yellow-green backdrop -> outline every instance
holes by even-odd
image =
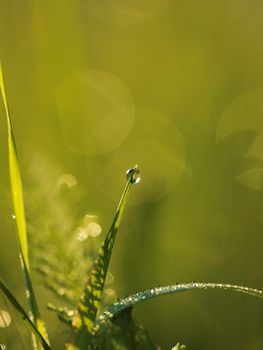
[[[29,230],[41,236],[41,228],[51,225],[54,218],[60,222],[61,235],[73,226],[77,228],[85,215],[96,216],[95,236],[108,228],[125,181],[125,170],[138,162],[142,175],[142,182],[133,189],[127,211],[116,243],[110,268],[114,281],[113,288],[120,296],[153,286],[178,282],[199,281],[225,282],[262,288],[263,200],[262,182],[263,168],[263,3],[255,0],[190,1],[172,0],[54,0],[0,0],[0,53],[24,183]],[[259,350],[263,348],[263,304],[257,299],[220,291],[197,291],[158,299],[138,306],[135,312],[136,319],[147,328],[156,342],[168,350],[179,341],[187,345],[189,349],[220,349]],[[2,101],[0,107],[0,260],[1,274],[25,306],[22,274],[19,265],[9,189],[5,122]],[[36,289],[54,348],[64,349],[65,329],[45,307],[48,301],[57,301],[42,285],[43,280],[35,273]],[[6,342],[10,349],[29,348],[30,336],[22,323],[9,308],[13,321],[8,328],[0,328],[0,342]],[[68,189],[67,204],[62,200],[54,202],[52,197],[61,185]],[[82,237],[81,244],[92,245],[104,236]],[[0,298],[1,309],[6,310],[5,301]],[[60,239],[56,250],[62,249]]]

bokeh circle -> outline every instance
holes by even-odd
[[[60,85],[55,94],[57,105],[58,114],[65,144],[70,150],[79,154],[90,155],[94,155],[103,154],[113,150],[122,144],[128,135],[132,127],[134,120],[133,98],[128,88],[124,82],[115,75],[102,71],[80,71],[70,77]]]
[[[113,199],[117,199],[126,179],[125,174],[126,170],[138,163],[141,173],[141,179],[138,190],[129,198],[129,203],[137,204],[159,200],[167,195],[175,186],[179,180],[184,170],[185,164],[185,148],[183,138],[181,134],[171,119],[159,110],[145,106],[135,106],[135,121],[134,126],[129,136],[121,146],[106,157],[101,158],[99,156],[92,160],[92,172],[96,174],[94,185],[101,191],[109,197]]]

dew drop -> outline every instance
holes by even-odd
[[[13,214],[11,215],[12,219],[16,220],[16,216],[17,215]]]
[[[134,166],[134,167],[127,170],[126,175],[127,180],[131,182],[132,184],[136,184],[140,182],[141,180],[141,175],[140,170],[139,170],[137,165]]]

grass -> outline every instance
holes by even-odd
[[[149,289],[118,300],[114,303],[103,313],[98,316],[98,312],[102,299],[102,295],[115,240],[122,220],[129,193],[134,184],[140,181],[139,167],[135,166],[126,172],[127,181],[110,228],[93,262],[88,281],[85,285],[73,312],[68,312],[67,308],[57,308],[50,305],[49,308],[56,312],[59,318],[69,326],[71,335],[65,347],[68,350],[105,349],[161,349],[151,339],[143,327],[136,324],[132,317],[132,309],[142,301],[169,294],[175,294],[196,289],[220,289],[238,292],[262,298],[263,292],[259,290],[246,287],[227,284],[211,283],[193,283],[179,284]],[[11,304],[22,318],[33,336],[32,348],[39,350],[51,350],[52,346],[49,341],[44,322],[41,317],[31,278],[26,226],[22,183],[17,153],[1,65],[0,66],[0,88],[4,105],[7,124],[10,182],[17,227],[17,233],[19,245],[19,253],[21,257],[21,264],[24,276],[26,293],[28,301],[28,313],[24,309],[14,295],[0,278],[0,288]],[[186,349],[178,343],[172,350]]]

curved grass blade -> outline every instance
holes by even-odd
[[[29,317],[26,312],[14,296],[12,292],[10,290],[4,283],[0,278],[0,288],[5,295],[13,306],[18,312],[27,326],[34,335],[36,339],[41,346],[44,350],[51,350],[50,346],[48,344],[42,335],[36,327]]]
[[[22,185],[17,157],[16,150],[15,142],[12,128],[7,99],[5,89],[1,63],[0,64],[0,88],[4,104],[7,122],[8,138],[9,162],[11,186],[15,213],[19,237],[20,248],[24,259],[24,264],[29,271],[28,245],[27,240],[26,227],[24,217],[24,207]]]
[[[48,342],[48,339],[44,323],[40,315],[32,284],[30,274],[30,268],[28,251],[28,247],[26,227],[24,206],[22,182],[19,167],[15,142],[8,105],[5,88],[1,63],[0,61],[0,89],[3,99],[7,123],[8,141],[9,163],[10,179],[13,202],[14,209],[16,220],[21,261],[27,292],[29,306],[32,318],[37,328]],[[41,349],[43,348],[39,347],[37,348]]]
[[[140,180],[138,167],[136,166],[127,171],[127,182],[120,200],[117,210],[110,228],[102,244],[97,257],[95,260],[92,268],[90,277],[79,302],[78,309],[73,319],[72,325],[75,330],[75,334],[73,342],[68,344],[67,347],[70,350],[82,348],[85,348],[89,342],[92,331],[96,318],[97,312],[101,298],[104,285],[114,243],[124,211],[131,185],[139,182]]]
[[[165,295],[174,294],[182,292],[185,292],[196,289],[220,289],[234,291],[243,293],[258,297],[263,298],[263,291],[247,287],[228,284],[212,283],[203,283],[195,282],[193,283],[179,284],[161,287],[158,287],[136,293],[130,296],[123,298],[110,306],[102,315],[98,317],[96,324],[93,331],[97,332],[104,323],[112,318],[121,312],[125,310],[133,307],[140,302],[161,296]]]

